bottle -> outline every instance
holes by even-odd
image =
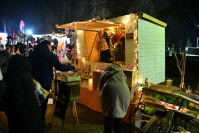
[[[145,79],[145,84],[148,84],[148,78]]]
[[[148,89],[148,78],[146,78],[145,81],[146,86]]]

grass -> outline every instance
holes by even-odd
[[[191,75],[185,75],[184,84],[185,82],[185,87],[187,90],[188,86],[190,86],[190,89],[193,90],[194,93],[198,88],[199,76],[199,74],[193,74]],[[180,75],[179,77],[175,77],[171,78],[173,81],[173,86],[175,86],[179,87],[181,82],[181,80]]]

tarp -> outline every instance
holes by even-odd
[[[98,19],[92,19],[90,20],[78,22],[74,22],[60,25],[56,25],[57,28],[73,29],[76,30],[99,30],[100,28],[104,28],[117,27],[117,28],[124,27],[124,24],[118,23],[111,21],[110,21],[103,19],[104,20]],[[147,19],[147,20],[160,25],[166,27],[167,24],[153,17],[142,12],[137,12],[133,14],[137,14],[139,17],[140,18]]]
[[[99,20],[93,19],[95,20],[90,20],[78,22],[74,22],[61,25],[56,25],[57,28],[73,29],[80,30],[99,30],[101,28],[106,28],[115,27],[119,28],[124,26],[123,24],[111,22],[112,21],[103,20]]]

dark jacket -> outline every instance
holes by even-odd
[[[31,66],[31,73],[33,77],[34,78],[40,83],[43,88],[49,90],[52,83],[53,75],[53,67],[58,70],[61,71],[66,71],[75,70],[75,67],[71,65],[64,65],[58,60],[57,56],[50,52],[50,51],[47,45],[41,43],[34,47],[33,53],[32,51],[28,57],[29,62],[30,60]]]
[[[33,81],[32,77],[30,73],[30,65],[29,61],[20,55],[13,55],[11,58],[7,68],[7,72],[4,75],[4,79],[6,83],[6,89],[5,93],[2,98],[4,105],[4,110],[6,115],[7,115],[9,127],[9,132],[12,133],[43,133],[43,126],[41,114],[41,111],[39,107],[39,104],[36,98],[34,91]]]
[[[6,86],[5,87],[5,83],[3,79],[1,80],[0,81],[0,97],[4,94]]]

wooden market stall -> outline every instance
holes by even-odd
[[[81,77],[81,84],[80,93],[81,97],[79,102],[89,107],[94,110],[101,112],[99,89],[99,78],[105,67],[109,65],[112,61],[117,61],[121,63],[128,80],[128,84],[131,91],[131,104],[129,108],[127,116],[126,121],[131,121],[133,115],[131,115],[134,111],[134,106],[137,104],[134,97],[138,95],[136,83],[143,83],[147,78],[149,82],[156,84],[160,83],[165,81],[165,31],[166,23],[163,22],[144,13],[140,12],[137,12],[126,15],[114,18],[108,19],[95,19],[84,21],[78,22],[74,22],[56,26],[57,28],[72,29],[75,31],[77,37],[75,41],[75,45],[76,51],[74,52],[73,61],[77,68],[82,70]]]

